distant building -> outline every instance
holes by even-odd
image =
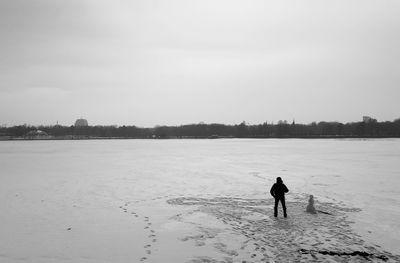
[[[75,123],[75,126],[78,127],[84,127],[88,126],[88,121],[85,119],[79,118],[81,119],[77,119]]]
[[[369,116],[363,116],[363,122],[366,123],[377,122],[377,120]]]
[[[45,132],[41,130],[32,130],[28,132],[24,137],[28,139],[48,139],[52,136],[50,136]]]

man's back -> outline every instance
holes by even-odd
[[[278,203],[281,202],[285,218],[287,217],[285,201],[285,192],[286,194],[289,190],[288,189],[283,182],[281,178],[282,177],[277,177],[276,182],[272,187],[270,191],[270,194],[275,198],[274,215],[276,218],[278,214]]]
[[[280,197],[284,196],[284,194],[288,192],[288,188],[282,183],[275,183],[272,187],[270,191],[271,195],[275,197]]]

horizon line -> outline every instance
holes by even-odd
[[[196,123],[194,122],[190,123],[186,123],[174,125],[170,124],[158,124],[151,126],[140,126],[133,124],[91,124],[87,125],[95,127],[96,126],[113,127],[134,126],[140,128],[147,128],[168,127],[175,127],[191,125],[221,125],[232,126],[239,125],[244,123],[248,126],[261,125],[265,124],[274,125],[278,125],[281,121],[283,124],[287,124],[310,125],[314,123],[318,124],[322,122],[329,123],[334,123],[349,124],[353,123],[366,122],[366,121],[362,119],[357,121],[353,121],[343,122],[335,120],[336,121],[314,121],[306,123],[296,122],[294,118],[292,121],[282,120],[275,122],[274,121],[268,122],[268,121],[257,123],[251,123],[244,121],[237,123],[231,124],[215,122],[209,122],[209,123],[202,121]],[[56,124],[29,124],[27,123],[11,125],[5,124],[1,124],[0,127],[4,128],[11,127],[21,126],[36,127],[45,126],[43,127],[50,126],[48,127],[57,126],[66,126],[64,127],[76,126],[73,124],[70,125],[66,124],[60,124],[57,120]],[[400,117],[394,119],[390,121],[388,120],[380,121],[374,118],[367,116],[362,116],[369,118],[374,122],[394,122],[400,119]]]

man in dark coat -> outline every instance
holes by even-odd
[[[276,182],[272,187],[270,191],[270,194],[275,198],[274,215],[276,218],[278,214],[278,205],[279,201],[281,202],[285,219],[287,216],[285,202],[285,192],[286,194],[289,190],[288,189],[283,182],[281,178],[282,177],[277,177]]]

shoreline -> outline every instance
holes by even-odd
[[[186,140],[197,139],[199,140],[204,139],[208,140],[225,139],[358,139],[362,140],[371,139],[399,139],[400,137],[389,137],[371,136],[367,137],[343,136],[315,136],[281,137],[234,137],[222,136],[218,137],[196,136],[169,137],[151,137],[147,138],[141,137],[103,137],[69,136],[64,137],[37,138],[13,137],[0,137],[0,141],[49,141],[82,140]]]

